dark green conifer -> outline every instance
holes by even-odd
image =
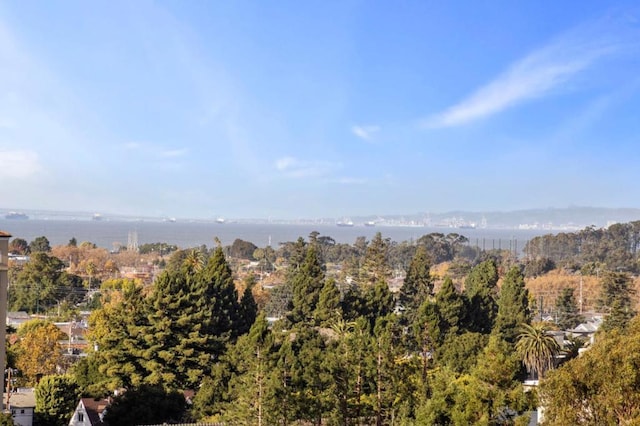
[[[294,323],[311,320],[319,299],[320,293],[323,287],[325,277],[323,268],[318,257],[315,245],[309,245],[307,249],[306,257],[298,269],[292,272],[291,281],[293,296],[292,302],[293,308],[289,319]]]
[[[240,424],[263,425],[270,424],[265,420],[275,407],[276,401],[268,397],[273,394],[269,378],[275,365],[275,349],[272,334],[270,330],[264,313],[261,313],[256,319],[248,333],[240,337],[233,347],[228,352],[226,357],[230,365],[233,365],[235,371],[229,382],[229,402],[226,406],[224,418],[228,424]]]
[[[430,273],[430,264],[427,252],[424,246],[418,246],[415,254],[409,266],[402,286],[399,293],[398,301],[404,309],[404,314],[410,323],[418,308],[427,298],[431,296],[433,289],[433,279]]]
[[[509,344],[514,345],[520,330],[521,325],[530,322],[530,313],[528,305],[528,291],[525,287],[524,278],[519,267],[513,266],[504,277],[497,302],[498,310],[494,327],[492,332],[505,340]]]
[[[360,273],[359,284],[366,286],[373,286],[382,281],[387,281],[391,276],[391,269],[388,262],[389,254],[389,245],[390,243],[388,239],[383,239],[381,233],[377,232],[373,239],[366,248],[366,250]]]
[[[231,271],[222,250],[219,246],[204,268],[195,274],[191,271],[169,272],[162,274],[156,281],[153,292],[149,299],[150,310],[148,331],[145,337],[147,341],[147,349],[145,353],[146,367],[149,373],[146,381],[151,384],[159,384],[184,388],[197,386],[204,377],[210,374],[212,364],[224,352],[226,344],[234,339],[242,329],[241,310]]]
[[[440,327],[443,341],[448,335],[456,335],[461,331],[462,321],[464,317],[464,300],[462,296],[456,289],[451,278],[446,276],[442,286],[436,295],[436,301],[437,309],[440,321]]]
[[[327,279],[320,293],[318,303],[314,315],[316,322],[326,325],[333,320],[341,317],[340,302],[340,292],[334,279]]]
[[[255,275],[251,274],[245,279],[245,289],[240,301],[241,317],[239,334],[244,334],[249,331],[257,316],[258,312],[258,307],[253,295],[253,288],[256,283]]]
[[[561,330],[569,330],[574,328],[584,321],[584,317],[579,313],[574,293],[574,289],[568,287],[563,289],[561,293],[556,300],[555,304],[556,312],[556,323]]]
[[[496,264],[494,260],[487,260],[474,267],[465,280],[465,287],[464,294],[466,299],[467,311],[465,328],[470,331],[484,333],[488,334],[492,330],[497,312],[497,306],[495,298],[496,286],[498,279],[498,273]]]

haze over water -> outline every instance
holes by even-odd
[[[522,250],[526,242],[533,237],[549,233],[548,230],[488,229],[466,229],[411,226],[383,226],[367,227],[363,226],[341,227],[329,224],[273,224],[178,222],[129,221],[47,220],[38,219],[22,220],[0,220],[0,228],[16,237],[30,241],[39,236],[46,236],[52,245],[60,245],[67,244],[71,238],[76,238],[78,242],[89,241],[101,247],[111,250],[116,245],[127,245],[129,233],[137,233],[138,244],[161,242],[174,244],[181,248],[188,248],[202,245],[213,246],[215,237],[219,238],[223,245],[229,245],[237,238],[251,242],[260,248],[270,244],[276,248],[280,242],[294,241],[299,237],[307,238],[311,232],[318,231],[320,235],[332,237],[336,242],[353,244],[358,236],[363,236],[370,240],[378,231],[385,237],[397,242],[416,240],[422,236],[434,232],[445,233],[457,233],[468,237],[470,245],[477,245],[486,249],[497,248]]]

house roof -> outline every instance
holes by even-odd
[[[3,237],[7,238],[11,237],[11,234],[8,233],[0,230],[0,238]]]
[[[570,330],[571,332],[576,333],[585,333],[583,334],[595,333],[599,328],[601,324],[601,321],[597,320],[591,320],[593,321],[588,321],[580,324],[572,330]]]
[[[85,409],[89,418],[91,425],[105,425],[100,418],[100,414],[106,409],[109,404],[109,400],[105,399],[97,400],[93,398],[82,398],[81,402]]]
[[[59,330],[68,336],[71,334],[71,337],[78,338],[84,337],[87,331],[87,327],[80,322],[74,322],[58,322],[54,323]]]
[[[7,318],[20,319],[29,319],[31,318],[29,314],[27,312],[21,311],[18,311],[14,312],[7,312],[6,316]]]
[[[11,392],[10,397],[9,403],[11,407],[16,408],[35,408],[36,404],[35,398],[35,394],[33,391],[22,390],[18,392]],[[3,395],[3,402],[7,403],[6,402],[7,395],[5,392]]]

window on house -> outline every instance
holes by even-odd
[[[23,409],[21,409],[21,414],[24,414],[25,412],[25,410]]]
[[[83,422],[84,420],[84,414],[82,413],[78,413],[78,420],[79,422]]]

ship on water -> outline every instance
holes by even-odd
[[[12,211],[5,215],[6,220],[7,219],[18,220],[24,220],[29,219],[29,216],[24,213]]]
[[[354,225],[353,221],[350,220],[350,219],[346,219],[341,221],[336,222],[336,225],[340,227],[353,227]]]

